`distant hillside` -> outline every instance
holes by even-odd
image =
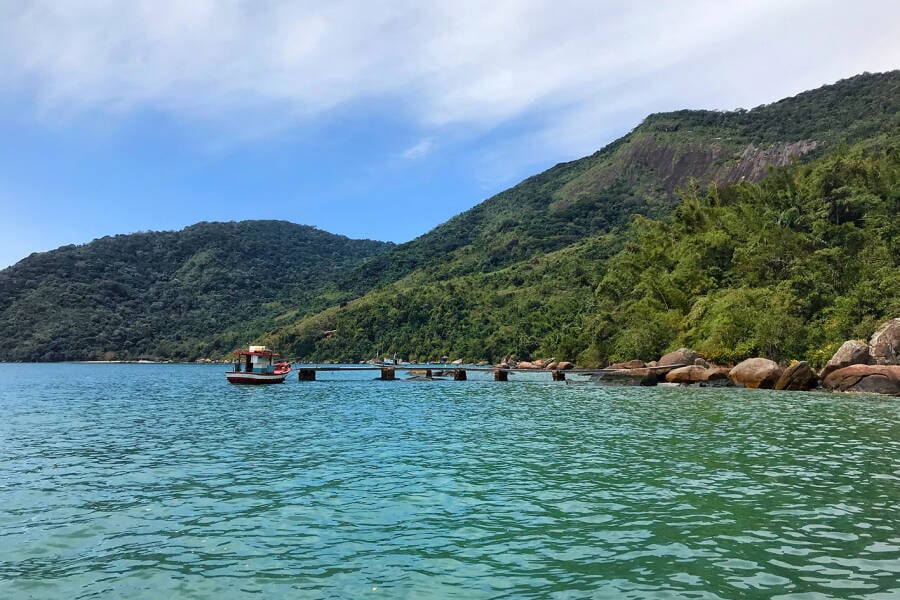
[[[353,240],[308,227],[281,221],[248,221],[224,223],[201,223],[177,232],[152,232],[101,238],[85,245],[63,247],[50,252],[35,254],[0,272],[0,361],[47,361],[93,359],[134,359],[144,355],[178,359],[219,356],[243,345],[281,320],[292,321],[312,308],[328,305],[320,294],[349,269],[389,248],[390,244],[365,240]]]
[[[392,282],[422,267],[436,280],[472,272],[488,272],[573,244],[587,237],[626,226],[633,215],[664,216],[678,203],[675,190],[692,179],[724,183],[746,179],[758,182],[772,166],[783,166],[822,155],[830,148],[863,140],[900,126],[900,70],[882,74],[864,74],[747,111],[686,110],[650,115],[635,130],[590,156],[559,165],[530,178],[459,215],[417,239],[389,250],[342,282],[346,299],[358,296],[376,286]]]
[[[898,267],[896,230],[885,224],[897,216],[897,140],[900,129],[900,71],[877,75],[866,74],[749,111],[684,111],[652,115],[631,133],[589,157],[556,166],[488,200],[421,237],[374,258],[342,283],[345,303],[281,329],[272,339],[295,354],[312,358],[353,360],[381,353],[424,358],[445,355],[494,360],[513,353],[521,357],[540,355],[602,363],[611,358],[653,358],[654,353],[679,342],[701,345],[700,327],[691,328],[688,316],[714,303],[752,306],[742,317],[747,325],[768,322],[774,336],[778,327],[762,316],[770,292],[782,302],[797,301],[790,324],[803,315],[811,322],[794,330],[796,341],[763,344],[763,333],[728,334],[736,349],[720,344],[711,353],[725,360],[756,351],[781,358],[810,354],[850,335],[861,335],[875,317],[899,309],[896,288],[884,287],[885,274]],[[705,185],[715,183],[725,197],[741,199],[716,216],[722,223],[697,232],[688,221],[678,231],[690,239],[683,252],[721,252],[723,256],[674,265],[665,251],[680,238],[646,238],[644,231],[664,231],[680,201],[676,191],[683,187],[693,203],[710,202]],[[771,169],[809,161],[814,170],[792,169],[782,179],[757,189],[749,183],[763,181]],[[627,294],[609,285],[627,263],[629,267]],[[844,223],[840,214],[843,195],[852,199],[854,218]],[[823,289],[802,281],[803,270],[832,282]],[[852,254],[865,248],[874,261],[861,266]],[[666,286],[692,285],[691,289],[660,291],[656,286]],[[778,277],[790,282],[790,293],[778,289]],[[678,265],[684,267],[674,282],[666,279]],[[629,263],[629,252],[638,252],[643,262]],[[800,255],[770,257],[770,253],[801,251]],[[693,305],[718,290],[723,296]],[[720,235],[730,235],[736,243],[727,245]],[[823,334],[807,331],[815,321]],[[863,296],[871,288],[871,306]]]

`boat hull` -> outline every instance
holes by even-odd
[[[265,374],[261,373],[233,372],[226,372],[226,376],[229,383],[254,385],[283,383],[291,371]]]

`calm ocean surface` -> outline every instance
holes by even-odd
[[[320,374],[319,382],[257,387],[228,386],[222,365],[16,365],[0,364],[0,598],[527,598],[879,598],[900,598],[900,400],[895,398],[707,389],[593,387],[549,382],[549,375],[512,376],[507,384],[470,377],[469,382],[377,382],[371,374]]]

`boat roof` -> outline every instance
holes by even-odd
[[[241,356],[247,355],[254,356],[260,356],[277,357],[282,355],[268,350],[264,351],[242,351],[235,351],[234,354]]]

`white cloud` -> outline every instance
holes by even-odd
[[[249,122],[265,134],[344,106],[376,100],[391,106],[424,135],[458,125],[482,131],[525,116],[544,124],[537,138],[584,139],[610,129],[602,120],[653,106],[733,106],[777,97],[863,70],[884,70],[900,66],[900,42],[894,25],[900,20],[900,6],[893,0],[834,1],[788,0],[719,1],[465,0],[450,2],[335,0],[328,2],[261,2],[253,0],[79,0],[6,0],[0,10],[0,88],[26,96],[45,114],[77,116],[84,111],[123,115],[148,109],[225,128]],[[625,84],[646,91],[631,104],[621,91]],[[403,153],[410,158],[431,148],[425,141]]]
[[[402,157],[408,160],[413,160],[422,158],[428,155],[435,147],[435,138],[424,138],[401,153]]]

